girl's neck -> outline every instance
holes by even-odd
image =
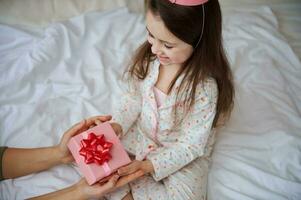
[[[173,65],[164,66],[160,65],[159,69],[159,73],[157,81],[155,85],[156,87],[165,93],[168,94],[168,90],[171,83],[176,76],[178,71],[180,68],[180,66],[171,66]]]
[[[172,80],[176,75],[181,66],[179,65],[168,65],[166,66],[160,65],[159,69],[159,73],[162,73],[162,75],[167,76],[173,77]]]

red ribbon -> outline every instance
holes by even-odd
[[[112,157],[110,153],[109,154],[110,149],[113,145],[113,143],[106,141],[104,136],[103,134],[96,136],[93,132],[89,134],[87,139],[82,139],[81,142],[81,149],[79,150],[79,154],[85,157],[85,163],[89,164],[92,163],[96,163],[100,165],[101,165],[105,162],[109,161]]]

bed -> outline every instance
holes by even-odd
[[[120,3],[100,9],[102,5],[96,9],[80,4],[73,4],[83,9],[74,9],[54,19],[53,15],[47,18],[23,18],[20,4],[11,4],[3,0],[0,5],[5,12],[0,12],[0,76],[0,145],[16,147],[42,147],[57,144],[64,131],[73,124],[89,116],[111,113],[124,87],[119,78],[135,48],[145,40],[146,36],[143,13],[143,2],[139,1],[141,6],[134,11],[125,3]],[[301,24],[301,3],[297,0],[284,1],[276,0],[253,1],[249,0],[239,1],[238,0],[221,1],[224,23],[224,42],[234,75],[236,93],[234,110],[228,124],[218,131],[208,182],[208,199],[213,200],[289,199],[294,200],[301,200]],[[73,184],[81,177],[76,166],[71,164],[54,167],[46,171],[14,179],[5,180],[0,183],[0,200],[23,199],[54,191]],[[32,7],[26,7],[37,11],[35,1],[27,1]],[[56,5],[51,9],[63,9]]]

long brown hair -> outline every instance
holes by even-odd
[[[213,127],[216,127],[219,119],[222,115],[222,118],[229,117],[233,106],[234,92],[234,88],[232,80],[232,75],[227,58],[226,58],[222,42],[222,19],[220,7],[218,0],[210,0],[203,5],[195,6],[183,6],[172,3],[167,0],[147,0],[147,8],[155,15],[160,16],[168,30],[180,39],[194,47],[194,50],[190,58],[185,62],[180,70],[169,86],[169,94],[178,79],[183,73],[184,77],[177,92],[177,99],[181,91],[189,91],[185,96],[185,106],[189,111],[195,102],[195,95],[198,84],[202,83],[206,78],[211,77],[216,80],[218,88],[218,97],[215,118],[213,122]],[[131,77],[135,77],[141,80],[145,79],[149,71],[150,62],[154,60],[155,56],[151,51],[151,46],[147,41],[140,46],[133,59],[129,69]],[[202,37],[198,44],[202,29],[203,17],[205,17],[205,22]],[[205,16],[203,16],[203,6],[204,6]]]

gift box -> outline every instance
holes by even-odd
[[[123,166],[131,162],[131,161],[127,153],[124,149],[119,139],[115,133],[109,122],[106,122],[101,124],[79,134],[71,138],[67,145],[80,169],[81,172],[85,177],[89,185],[90,185],[111,174],[116,171],[119,167]]]

